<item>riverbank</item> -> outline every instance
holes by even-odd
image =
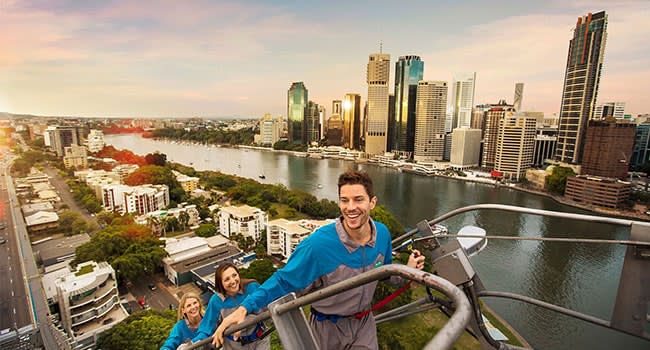
[[[562,196],[555,195],[540,189],[527,187],[524,185],[512,183],[508,184],[504,184],[496,180],[491,178],[489,173],[472,170],[467,170],[463,172],[466,176],[460,176],[455,173],[438,170],[425,171],[413,168],[413,163],[399,162],[382,163],[363,158],[348,159],[343,156],[314,157],[310,153],[284,150],[277,150],[267,147],[222,144],[216,145],[208,145],[196,142],[163,138],[151,138],[154,140],[183,144],[222,148],[239,149],[260,151],[284,154],[295,157],[321,159],[338,159],[342,160],[353,161],[358,164],[364,164],[390,168],[400,172],[411,173],[417,175],[429,177],[438,177],[466,182],[506,188],[524,192],[535,195],[547,197],[557,203],[588,211],[595,214],[640,221],[650,221],[650,216],[646,215],[647,208],[641,207],[634,211],[628,210],[617,210],[586,205],[572,201]]]

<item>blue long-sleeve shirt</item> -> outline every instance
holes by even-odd
[[[192,340],[194,343],[213,335],[217,327],[217,322],[220,318],[225,316],[239,307],[241,303],[246,297],[254,292],[260,285],[256,282],[251,282],[246,285],[244,292],[231,296],[227,296],[222,300],[218,294],[214,294],[210,299],[206,312],[195,336]],[[246,334],[245,330],[242,334]]]
[[[184,319],[180,319],[175,325],[172,329],[169,336],[165,342],[160,349],[163,350],[176,350],[178,346],[179,346],[186,341],[192,339],[196,336],[198,329],[193,330],[188,327],[187,323]]]
[[[392,263],[390,232],[383,223],[371,221],[371,239],[366,244],[360,245],[353,241],[346,232],[340,219],[333,223],[322,227],[301,242],[292,254],[284,267],[278,270],[266,281],[243,301],[241,305],[247,309],[247,313],[267,306],[272,301],[291,292],[300,291],[310,288],[323,288],[379,266]],[[349,315],[365,310],[370,306],[376,285],[376,281],[338,294],[316,302],[311,305],[324,314]]]

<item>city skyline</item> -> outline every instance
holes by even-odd
[[[383,41],[383,52],[391,55],[391,71],[398,56],[419,55],[426,64],[423,80],[451,81],[457,73],[477,71],[474,104],[493,103],[505,98],[511,104],[514,84],[521,81],[526,86],[522,109],[559,114],[568,45],[576,18],[590,12],[606,11],[609,17],[607,46],[597,102],[624,101],[627,114],[649,113],[650,103],[643,98],[650,82],[650,69],[646,41],[650,30],[643,25],[650,3],[638,1],[525,4],[506,1],[488,5],[479,3],[437,4],[416,1],[409,12],[390,2],[323,4],[249,2],[245,4],[222,2],[152,5],[117,1],[109,4],[61,3],[4,1],[0,6],[0,18],[6,29],[0,35],[0,77],[0,112],[93,117],[208,117],[235,116],[261,118],[266,112],[286,117],[286,92],[292,82],[303,81],[310,91],[310,100],[325,106],[349,93],[361,94],[363,103],[367,99],[366,70],[368,55],[379,52],[379,43]],[[464,19],[468,25],[458,26],[458,18]],[[395,74],[391,72],[391,88]]]

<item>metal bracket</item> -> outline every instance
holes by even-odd
[[[278,306],[297,299],[296,294],[292,292],[272,302],[268,307],[270,314],[284,348],[290,350],[319,350],[319,347],[315,339],[312,331],[303,312],[302,307],[291,309],[282,314],[277,311]]]
[[[647,248],[639,246],[628,246],[626,251],[618,289],[617,296],[611,321],[611,326],[615,329],[631,334],[650,339],[650,273],[647,272],[650,267],[650,260],[648,259]],[[639,241],[650,242],[650,225],[639,223],[633,223],[630,232],[630,240]]]

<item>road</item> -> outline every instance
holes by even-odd
[[[49,176],[50,182],[53,186],[61,199],[62,202],[68,205],[69,209],[78,213],[82,215],[87,221],[92,222],[96,222],[95,218],[84,208],[77,204],[73,197],[69,187],[58,173],[58,170],[48,166],[44,168],[45,173]]]
[[[178,303],[178,301],[164,286],[166,282],[163,274],[159,273],[153,275],[144,277],[128,287],[129,292],[138,300],[142,297],[144,297],[146,301],[152,309],[159,310],[168,309],[170,304],[176,307]],[[156,289],[152,292],[148,287],[149,283],[155,285]]]
[[[7,191],[5,185],[6,180],[4,174],[0,178],[2,185],[0,192],[0,223],[5,223],[6,229],[0,229],[0,237],[6,238],[8,242],[0,244],[0,276],[3,276],[0,288],[0,324],[0,330],[9,329],[18,329],[31,323],[28,300],[25,293],[25,285],[22,274],[17,242],[14,233],[14,224],[11,216],[9,213]]]
[[[3,186],[6,185],[6,195],[8,195],[8,203],[5,207],[4,215],[12,221],[13,234],[9,236],[9,240],[17,247],[15,256],[19,259],[20,263],[12,266],[12,269],[20,269],[20,283],[25,284],[25,296],[23,300],[27,304],[26,311],[20,313],[22,317],[27,317],[30,324],[40,329],[40,333],[43,344],[46,350],[61,348],[50,327],[48,318],[49,310],[42,285],[40,275],[36,265],[30,241],[27,232],[13,182],[9,175],[7,167],[3,167]],[[19,300],[14,304],[20,304]],[[16,313],[18,316],[18,309]]]

